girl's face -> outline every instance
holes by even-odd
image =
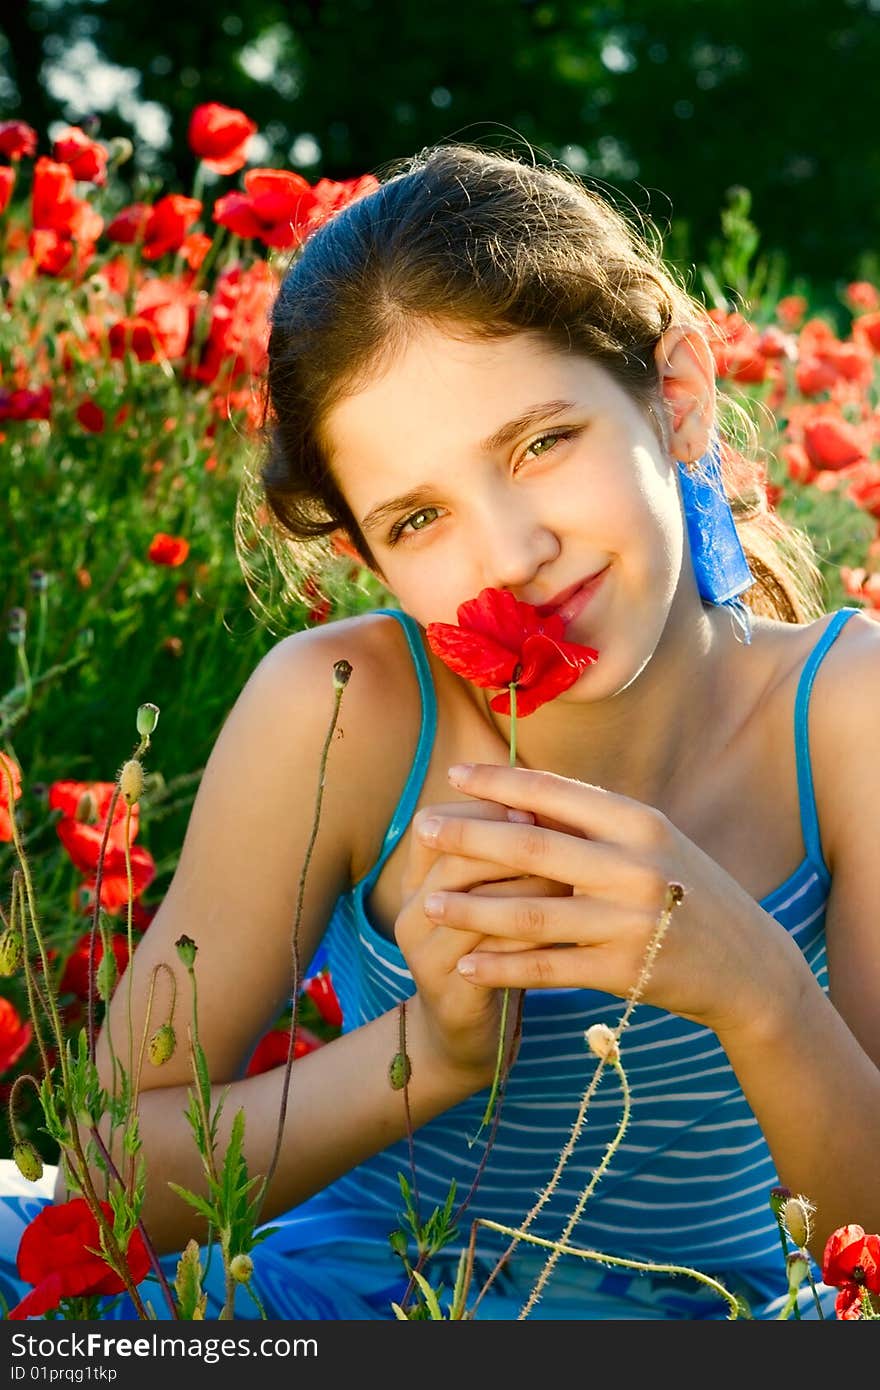
[[[646,414],[604,368],[585,357],[557,350],[538,335],[525,332],[490,342],[455,336],[434,326],[424,326],[375,381],[339,401],[326,418],[323,432],[333,473],[378,562],[386,585],[422,627],[433,621],[456,623],[458,606],[487,587],[507,589],[518,599],[543,606],[604,569],[604,579],[581,611],[567,619],[566,638],[613,654],[618,688],[647,662],[663,632],[679,585],[685,541],[675,471]]]

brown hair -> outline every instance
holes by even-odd
[[[539,332],[553,344],[597,360],[646,410],[661,394],[653,353],[661,336],[672,324],[697,325],[709,336],[717,329],[663,261],[658,232],[635,223],[568,171],[461,144],[437,145],[390,169],[378,189],[349,205],[312,234],[295,255],[282,281],[272,314],[265,423],[266,447],[259,476],[246,476],[240,498],[239,524],[262,495],[274,524],[268,537],[292,595],[299,598],[332,561],[331,533],[342,530],[370,568],[382,573],[331,473],[321,435],[322,423],[340,397],[364,384],[406,343],[409,332],[427,319],[488,340],[526,330]],[[753,611],[794,623],[809,621],[822,612],[821,579],[810,539],[768,509],[763,464],[743,457],[756,452],[756,429],[743,408],[719,393],[722,475],[756,582],[742,597]]]

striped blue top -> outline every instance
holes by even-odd
[[[680,1263],[757,1279],[770,1270],[772,1289],[780,1289],[780,1244],[767,1193],[779,1181],[766,1143],[719,1040],[711,1030],[649,1005],[637,1006],[623,1039],[622,1060],[633,1093],[631,1117],[622,1144],[587,1205],[571,1242],[638,1259]],[[620,998],[588,989],[545,989],[526,992],[520,1052],[508,1080],[499,1128],[469,1213],[514,1226],[520,1223],[551,1176],[596,1063],[583,1042],[585,1029],[599,1021],[614,1027],[624,1007]],[[412,818],[428,766],[436,725],[436,700],[429,666],[413,619],[402,611],[381,608],[403,624],[418,675],[422,699],[421,728],[412,768],[374,867],[337,902],[323,943],[348,1032],[412,995],[415,986],[399,949],[372,925],[364,905],[381,869]],[[760,903],[796,940],[819,984],[828,991],[824,922],[831,877],[822,857],[808,745],[808,708],[813,681],[823,657],[856,608],[836,612],[803,667],[795,703],[796,761],[805,858],[795,872]],[[483,1154],[485,1135],[471,1148],[489,1092],[483,1091],[420,1128],[415,1135],[418,1187],[424,1211],[443,1204],[454,1176],[460,1198],[468,1191]],[[621,1095],[617,1076],[607,1068],[588,1112],[588,1119],[555,1193],[530,1229],[534,1234],[555,1239],[621,1122]],[[358,1208],[385,1208],[390,1230],[401,1207],[398,1173],[409,1173],[408,1143],[404,1140],[367,1160],[333,1185],[339,1200]]]

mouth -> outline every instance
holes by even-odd
[[[535,606],[539,617],[546,617],[556,614],[567,623],[573,620],[582,610],[585,605],[599,588],[611,565],[607,565],[601,570],[563,591],[548,603]]]

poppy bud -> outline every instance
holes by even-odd
[[[114,950],[104,951],[98,965],[95,977],[98,995],[105,1002],[110,999],[117,980],[117,966]]]
[[[89,824],[96,824],[98,819],[97,802],[93,793],[88,790],[82,793],[78,800],[75,815],[75,820],[80,823]]]
[[[232,1258],[230,1262],[230,1274],[235,1283],[247,1284],[252,1278],[254,1267],[252,1258],[248,1254],[240,1253]]]
[[[23,943],[21,934],[17,929],[9,928],[0,937],[0,976],[9,977],[16,973],[22,961],[23,949]]]
[[[183,935],[174,942],[179,958],[188,970],[193,967],[196,955],[197,949],[196,943],[186,935]]]
[[[138,760],[133,758],[125,763],[120,773],[119,781],[121,793],[128,806],[133,806],[139,799],[143,791],[144,777],[142,764]]]
[[[352,673],[352,665],[346,660],[342,659],[334,663],[334,688],[338,690],[344,689],[349,680]]]
[[[139,706],[137,713],[137,732],[142,737],[149,737],[155,730],[159,715],[159,709],[155,704],[148,702]]]
[[[20,1141],[15,1144],[13,1151],[13,1158],[19,1170],[28,1181],[36,1182],[42,1177],[43,1171],[42,1159],[33,1144],[28,1141]]]
[[[769,1204],[775,1216],[780,1219],[784,1204],[792,1195],[790,1189],[784,1186],[776,1186],[770,1189],[769,1198]]]
[[[176,1049],[176,1036],[173,1028],[170,1023],[165,1023],[156,1031],[149,1041],[148,1046],[148,1056],[151,1063],[156,1066],[160,1066],[170,1059]]]
[[[45,571],[39,569],[35,569],[30,572],[29,580],[31,589],[36,593],[41,593],[46,592],[48,585],[48,576]]]
[[[811,1234],[811,1216],[814,1209],[811,1203],[805,1198],[801,1196],[787,1198],[784,1204],[781,1213],[782,1220],[794,1244],[799,1247],[804,1247],[808,1245]]]
[[[7,617],[7,633],[10,643],[14,646],[22,646],[25,640],[27,620],[26,611],[18,606],[9,610]]]
[[[407,1054],[399,1051],[393,1057],[389,1067],[389,1078],[392,1089],[401,1090],[405,1088],[411,1078],[411,1063]]]
[[[612,1063],[618,1061],[620,1056],[618,1040],[612,1029],[604,1024],[598,1023],[591,1026],[585,1033],[585,1038],[592,1052],[601,1059]]]
[[[788,1255],[786,1263],[789,1293],[795,1293],[809,1273],[809,1264],[805,1252],[798,1250]]]
[[[408,1248],[408,1240],[406,1234],[401,1230],[397,1229],[390,1233],[388,1239],[394,1253],[402,1257],[406,1256]]]

